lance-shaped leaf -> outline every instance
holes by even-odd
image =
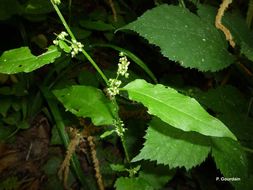
[[[141,103],[148,108],[149,113],[158,117],[165,122],[176,128],[180,129],[184,131],[194,131],[208,136],[223,137],[229,137],[236,140],[236,138],[230,130],[220,121],[206,112],[201,106],[195,99],[181,94],[172,88],[166,87],[160,84],[156,85],[152,85],[144,80],[137,79],[124,87],[123,89],[128,91],[129,97],[130,99]]]
[[[90,117],[94,125],[106,125],[113,124],[114,119],[113,114],[115,110],[116,109],[114,104],[104,95],[102,91],[96,88],[89,86],[82,86],[77,85],[67,88],[59,90],[54,90],[53,92],[58,99],[63,104],[66,109],[74,114],[79,117]]]
[[[169,165],[170,168],[181,167],[185,167],[187,170],[202,163],[207,157],[210,150],[210,141],[209,137],[204,136],[197,133],[189,132],[184,132],[170,126],[159,119],[155,118],[150,122],[149,127],[145,136],[146,140],[140,154],[135,157],[132,161],[147,160],[155,161],[159,164]]]
[[[213,24],[207,22],[185,8],[175,6],[161,5],[151,10],[147,11],[135,21],[127,25],[120,29],[129,29],[135,31],[141,36],[148,40],[148,42],[157,46],[160,48],[163,55],[171,60],[179,62],[181,66],[188,68],[196,68],[202,71],[216,71],[224,68],[233,63],[234,58],[227,50],[227,44],[224,37],[220,34]]]
[[[35,55],[31,54],[30,49],[27,47],[23,47],[6,51],[1,55],[0,60],[0,73],[11,74],[20,73],[18,72],[23,72],[27,73],[37,69],[47,64],[54,62],[54,60],[60,56],[61,54],[55,46],[50,46],[46,52],[38,56],[33,56]]]

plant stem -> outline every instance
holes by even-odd
[[[64,26],[66,30],[70,36],[72,40],[76,40],[75,36],[74,35],[68,25],[60,11],[57,5],[55,4],[51,1],[52,4],[61,21]],[[91,57],[82,47],[82,52],[83,54],[87,59],[93,66],[103,79],[104,80],[106,84],[108,84],[108,80],[107,78],[102,71]]]
[[[129,155],[127,149],[124,136],[122,136],[120,137],[121,141],[123,147],[127,162],[130,163]]]
[[[107,86],[108,84],[108,80],[107,78],[102,71],[91,57],[82,47],[82,52],[83,54],[93,66],[97,71],[103,79],[105,82]],[[51,2],[62,23],[72,39],[72,40],[76,40],[75,36],[74,35],[66,22],[57,5],[52,2],[52,0],[51,1]],[[127,162],[129,163],[130,162],[129,155],[127,151],[127,150],[124,137],[122,136],[120,137],[125,154]],[[116,110],[116,118],[119,119],[120,119],[118,115],[118,110]],[[112,101],[116,104],[117,104],[116,100]],[[52,109],[51,111],[53,112]],[[49,106],[50,108],[50,105]]]
[[[186,8],[184,1],[185,0],[179,0],[179,3],[181,7]]]
[[[76,39],[74,35],[69,27],[60,11],[57,5],[52,2],[52,0],[51,1],[51,2],[53,6],[61,21],[68,33],[73,40],[77,40]]]
[[[127,149],[125,141],[124,135],[121,136],[119,135],[123,148],[126,158],[127,162],[130,163],[129,155]],[[119,110],[117,102],[115,98],[112,100],[112,102],[115,106],[116,109],[114,111],[114,116],[117,121],[121,121],[121,120],[118,114]],[[121,127],[122,129],[122,126],[114,126],[117,127]],[[123,132],[123,129],[122,130]]]
[[[250,153],[253,153],[253,149],[245,147],[241,147],[244,148],[242,149]]]

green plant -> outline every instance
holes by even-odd
[[[64,107],[66,111],[70,112],[79,118],[90,118],[92,124],[101,130],[97,135],[100,141],[111,138],[119,138],[124,152],[123,161],[119,164],[110,162],[112,170],[122,175],[116,179],[115,188],[119,190],[128,189],[161,189],[175,174],[175,169],[183,167],[188,171],[204,162],[210,155],[225,178],[230,179],[235,178],[231,182],[236,189],[251,189],[253,172],[249,168],[251,163],[248,158],[252,150],[252,144],[248,143],[252,134],[252,128],[246,125],[244,129],[238,130],[229,123],[228,116],[243,118],[251,120],[245,110],[248,103],[236,102],[241,93],[230,87],[221,87],[206,93],[169,86],[159,83],[152,71],[141,59],[129,51],[116,45],[96,43],[91,47],[108,47],[119,51],[118,69],[108,74],[100,67],[88,52],[85,45],[78,41],[72,29],[65,20],[59,8],[60,0],[51,0],[54,9],[58,15],[66,31],[58,34],[52,45],[48,47],[47,51],[37,56],[33,55],[28,47],[23,47],[6,51],[0,56],[0,73],[11,75],[19,73],[30,73],[48,64],[53,63],[54,67],[50,68],[47,78],[39,87],[37,98],[43,95],[63,143],[68,150],[69,138],[66,132],[62,111],[56,102],[57,99]],[[150,43],[159,47],[162,55],[186,68],[193,68],[203,72],[215,72],[233,65],[240,58],[244,56],[252,63],[252,48],[253,36],[242,18],[229,13],[224,16],[224,22],[229,28],[234,38],[236,45],[240,47],[239,52],[232,53],[228,51],[228,46],[224,35],[215,28],[214,21],[216,9],[210,6],[196,3],[198,16],[187,9],[184,1],[180,1],[181,6],[177,6],[164,4],[147,11],[135,21],[117,29],[117,33],[128,30],[136,32]],[[79,53],[89,62],[101,78],[92,81],[82,80],[89,85],[60,83],[63,75],[68,73],[70,66],[59,61],[62,56],[69,62],[73,58],[83,61]],[[131,137],[130,133],[137,129],[131,129],[120,112],[130,108],[130,112],[137,109],[144,110],[147,117],[142,121],[149,126],[146,131],[144,146],[137,155],[132,153],[131,144],[131,138],[139,138],[138,133]],[[89,189],[93,188],[82,172],[78,157],[74,154],[71,161],[72,168],[84,189]],[[106,31],[115,29],[109,25],[99,22],[83,21],[81,25],[93,30]],[[150,77],[142,80],[139,76],[132,78],[131,68],[134,63]],[[11,104],[4,100],[5,105],[1,107],[0,113],[4,116]],[[205,110],[200,104],[216,113],[215,117]],[[219,91],[227,95],[220,102]],[[53,73],[57,73],[57,79],[51,82]],[[243,130],[250,131],[248,137],[243,134]],[[241,109],[242,114],[235,114],[237,109]],[[153,161],[159,166],[154,170]],[[224,105],[219,107],[219,103],[224,101]],[[222,176],[217,176],[216,182]],[[155,81],[152,85],[149,80]],[[131,64],[127,59],[131,59]],[[102,87],[98,87],[99,82]],[[84,131],[89,129],[84,127]]]

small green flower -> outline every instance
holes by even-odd
[[[107,93],[110,98],[112,98],[118,94],[119,94],[119,86],[120,86],[122,82],[120,80],[114,79],[109,79],[108,84],[108,88],[106,90]]]
[[[57,39],[53,40],[53,44],[58,45],[59,45],[59,40],[55,40]]]
[[[65,36],[66,37],[69,35],[64,31],[62,31],[57,37],[61,40],[65,40]]]
[[[120,120],[115,121],[114,126],[116,127],[115,130],[115,131],[119,137],[123,137],[126,130],[124,127],[124,125],[123,121],[119,119]]]
[[[56,45],[59,45],[59,40],[64,40],[62,41],[66,40],[65,36],[66,37],[69,35],[64,31],[63,30],[60,34],[59,33],[54,41],[53,39],[53,43]]]
[[[53,43],[58,46],[60,41],[64,41],[66,45],[67,45],[70,50],[69,52],[71,52],[71,57],[75,57],[80,51],[81,53],[84,46],[80,42],[76,42],[78,41],[72,39],[71,41],[70,41],[65,38],[69,35],[64,31],[63,30],[60,34],[59,33],[54,41],[53,39]],[[60,48],[62,48],[61,45]]]
[[[123,76],[128,79],[129,73],[127,73],[128,69],[128,67],[130,63],[127,59],[127,58],[122,51],[119,55],[120,57],[118,65],[117,76],[115,79],[109,79],[108,84],[108,89],[107,87],[106,92],[110,99],[111,99],[117,95],[118,93],[119,95],[119,86],[120,86],[122,82],[119,80],[118,79],[119,76]]]
[[[128,69],[128,67],[130,63],[127,58],[124,54],[123,52],[120,52],[119,56],[121,57],[119,60],[117,74],[118,75],[125,76],[123,77],[127,78],[129,77],[129,73],[127,73]]]
[[[71,49],[72,49],[71,52],[71,56],[73,57],[79,53],[80,52],[82,52],[82,48],[84,47],[82,43],[81,45],[81,43],[76,41],[77,40],[72,40]]]

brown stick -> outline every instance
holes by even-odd
[[[235,43],[231,34],[230,30],[223,25],[221,21],[223,16],[224,16],[224,14],[229,5],[232,3],[232,0],[223,0],[221,4],[220,3],[220,7],[216,16],[215,24],[216,28],[222,30],[226,37],[227,42],[228,40],[229,42],[229,43],[233,48],[235,47]]]

